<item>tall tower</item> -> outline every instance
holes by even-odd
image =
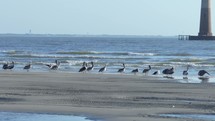
[[[215,40],[215,35],[214,37],[212,33],[211,12],[211,0],[202,0],[201,7],[200,23],[200,26],[198,36],[189,36],[189,40]]]
[[[199,34],[197,35],[202,36],[212,36],[211,25],[211,0],[202,0],[201,9],[200,24]]]

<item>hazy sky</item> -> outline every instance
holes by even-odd
[[[0,9],[0,33],[27,33],[31,28],[32,33],[49,34],[103,34],[126,35],[167,35],[190,34],[198,34],[199,29],[200,9],[201,0],[1,0]],[[212,14],[213,32],[215,35],[215,1],[212,0],[212,7],[213,5]]]

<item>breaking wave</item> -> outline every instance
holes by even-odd
[[[151,53],[142,53],[128,52],[104,52],[90,51],[74,51],[68,52],[62,51],[64,52],[58,52],[55,54],[60,54],[75,55],[123,55],[121,56],[126,55],[132,55],[147,56],[153,56],[157,54]]]

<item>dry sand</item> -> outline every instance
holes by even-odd
[[[67,73],[47,72],[42,73],[32,72],[0,72],[0,111],[24,112],[45,113],[70,114],[75,115],[81,115],[106,121],[181,121],[185,119],[180,119],[163,117],[159,117],[159,114],[170,113],[194,113],[209,114],[214,113],[215,107],[215,88],[214,84],[203,83],[201,84],[185,84],[179,83],[175,80],[165,80],[160,78],[152,77],[128,75],[100,74]],[[191,121],[191,119],[187,119],[187,121]]]

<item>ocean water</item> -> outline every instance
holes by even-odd
[[[59,115],[43,114],[27,113],[20,113],[4,112],[0,112],[0,121],[91,121],[93,120],[89,120],[84,117],[73,116],[65,115]]]
[[[24,71],[23,68],[27,63],[32,62],[33,68],[29,71],[51,71],[44,64],[53,63],[56,59],[60,61],[61,65],[58,71],[67,72],[78,72],[84,61],[89,62],[93,61],[95,64],[95,68],[91,73],[98,73],[99,68],[100,68],[107,64],[107,71],[104,73],[117,73],[117,69],[122,68],[122,63],[126,63],[126,69],[125,74],[131,74],[130,72],[138,67],[141,72],[138,74],[141,75],[142,70],[148,67],[149,63],[153,67],[149,75],[150,75],[157,70],[161,70],[174,66],[175,70],[173,77],[180,80],[182,82],[192,82],[196,83],[207,82],[215,82],[214,76],[215,74],[215,41],[198,41],[178,40],[177,37],[171,37],[167,38],[161,37],[151,38],[147,37],[116,37],[112,36],[104,37],[67,37],[46,37],[14,36],[6,37],[1,35],[0,40],[0,63],[2,65],[8,61],[15,61],[15,67],[13,71]],[[202,69],[207,70],[211,75],[209,80],[204,80],[198,79],[197,72]],[[186,69],[187,65],[191,65],[188,78],[183,80],[182,71]]]
[[[206,115],[208,114],[162,114],[159,116],[164,117],[174,118],[178,118],[185,119],[183,118],[196,120],[211,121],[215,121],[215,115],[211,114]]]

